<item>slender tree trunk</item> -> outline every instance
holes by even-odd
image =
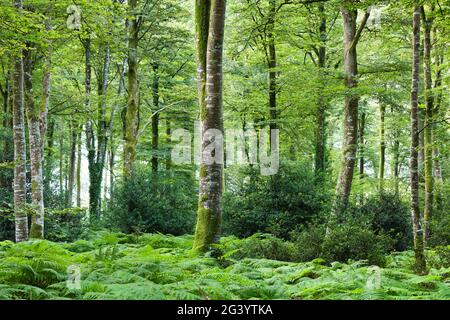
[[[153,70],[154,74],[152,91],[153,93],[153,105],[156,113],[152,116],[152,154],[153,152],[152,159],[152,170],[155,174],[158,170],[158,157],[157,152],[158,154],[159,140],[159,111],[158,113],[159,105],[159,66],[156,62],[153,66]]]
[[[424,126],[424,169],[425,191],[424,216],[424,246],[426,244],[431,232],[431,223],[432,219],[434,186],[433,182],[433,148],[432,133],[433,111],[434,98],[432,94],[431,55],[431,51],[432,47],[431,40],[432,19],[427,19],[424,8],[422,5],[421,9],[424,26],[424,55],[423,64],[425,84],[425,98],[426,106]]]
[[[383,193],[384,187],[385,165],[385,159],[386,159],[385,155],[386,151],[385,132],[385,118],[386,108],[384,104],[380,102],[380,144],[379,148],[380,153],[379,172],[379,191]]]
[[[169,118],[169,114],[167,114],[166,117],[166,133],[167,145],[170,146],[171,140],[171,123]],[[172,164],[170,152],[168,152],[166,158],[166,170],[170,170],[172,166]]]
[[[44,185],[44,194],[48,195],[52,194],[51,185],[53,177],[54,161],[54,144],[55,120],[51,119],[48,126],[48,131],[46,141],[47,139],[47,150],[45,158],[45,165],[44,172],[45,170]]]
[[[216,160],[221,157],[217,153],[223,153],[223,148],[218,141],[218,131],[223,135],[222,84],[223,77],[222,68],[226,1],[222,0],[216,0],[208,1],[196,0],[195,6],[197,53],[197,69],[199,101],[202,124],[202,133],[201,137],[202,153],[200,168],[199,199],[194,245],[194,251],[204,251],[208,249],[211,243],[217,241],[220,235],[220,230],[222,206],[223,176],[223,161],[207,161],[208,156],[207,149],[211,142],[208,133],[215,129]]]
[[[75,183],[76,158],[77,148],[77,144],[78,144],[77,140],[78,136],[77,129],[78,126],[73,123],[72,122],[71,127],[70,150],[68,171],[68,187],[66,195],[66,205],[71,208],[73,204],[73,194]]]
[[[0,154],[0,162],[8,162],[12,163],[14,160],[14,146],[13,142],[11,138],[13,129],[12,112],[12,101],[11,86],[12,80],[10,71],[8,71],[6,75],[5,88],[1,89],[3,97],[3,117],[2,126],[6,133],[2,136],[3,144],[2,154]],[[11,191],[11,194],[13,191],[13,178],[10,174],[10,169],[0,169],[0,188],[6,189]]]
[[[108,125],[106,119],[106,95],[108,83],[108,78],[110,59],[110,51],[109,47],[106,47],[105,52],[105,56],[103,66],[102,78],[98,82],[98,91],[99,103],[97,133],[97,149],[95,153],[95,147],[91,147],[93,150],[91,155],[94,159],[89,167],[89,173],[90,183],[89,189],[90,217],[92,222],[95,219],[99,220],[102,206],[102,188],[103,174],[106,158],[108,131]],[[95,140],[93,136],[90,141]]]
[[[267,33],[268,51],[268,62],[267,60],[269,71],[269,103],[270,125],[270,129],[278,129],[277,94],[277,70],[276,72],[277,64],[275,37],[274,30],[275,26],[276,4],[276,0],[270,0],[270,11],[268,19],[267,27],[268,31]]]
[[[336,189],[336,196],[333,208],[332,215],[333,216],[345,209],[348,203],[352,185],[353,175],[356,159],[356,154],[358,146],[358,109],[359,97],[355,90],[357,86],[358,76],[357,49],[357,45],[360,36],[369,16],[370,12],[367,11],[358,30],[357,27],[357,11],[354,7],[354,1],[346,1],[341,11],[344,23],[344,58],[345,80],[345,85],[348,91],[345,100],[344,128],[343,151],[341,167]]]
[[[443,210],[443,196],[442,191],[443,181],[441,164],[440,159],[440,151],[438,146],[434,143],[433,152],[433,160],[435,184],[435,198],[436,208],[439,212]],[[436,78],[435,82],[434,89],[437,90],[436,99],[434,106],[433,116],[438,118],[440,114],[443,93],[442,82],[442,68],[444,56],[439,50],[435,50],[435,61],[437,70],[436,74]],[[435,141],[438,139],[436,130],[432,130],[432,140]],[[435,38],[437,38],[437,32],[435,28]]]
[[[359,159],[359,178],[363,180],[365,173],[365,157],[364,159],[365,151],[365,140],[364,136],[365,132],[366,112],[362,112],[360,117],[359,124],[359,133],[358,131],[359,139],[359,154],[360,152]]]
[[[28,121],[30,149],[31,171],[31,187],[33,210],[33,214],[31,218],[30,238],[44,238],[44,210],[43,187],[42,158],[41,126],[41,122],[40,118],[41,114],[41,109],[39,105],[35,104],[33,94],[32,79],[32,75],[34,64],[31,53],[31,49],[26,50],[24,57],[24,74],[25,96],[25,108]]]
[[[128,4],[129,6],[129,12],[132,17],[129,36],[128,49],[128,101],[125,116],[124,137],[125,141],[124,145],[124,177],[127,178],[131,176],[134,167],[136,156],[137,136],[139,120],[138,118],[139,98],[138,69],[137,53],[139,38],[139,23],[136,12],[137,8],[137,0],[130,0]]]
[[[419,202],[419,188],[418,155],[419,140],[418,125],[418,100],[420,76],[420,7],[416,4],[413,17],[413,50],[411,100],[411,145],[410,168],[411,207],[414,242],[414,247],[417,272],[421,274],[426,273],[426,264],[424,254],[423,236],[422,232]]]
[[[76,205],[79,209],[81,206],[81,178],[82,150],[81,145],[82,147],[81,135],[82,125],[80,129],[80,130],[77,134],[77,151],[76,178],[76,187],[77,185],[76,194]]]
[[[324,4],[320,2],[319,9],[321,16],[321,21],[319,29],[321,42],[321,46],[319,47],[318,58],[318,64],[320,80],[319,90],[317,103],[316,122],[315,147],[315,169],[316,175],[325,172],[327,167],[326,160],[326,116],[327,104],[325,96],[324,98],[325,77],[324,70],[326,66],[327,57],[326,52],[327,30],[327,23]]]
[[[64,137],[62,133],[63,132],[60,133],[59,142],[59,191],[62,204],[65,198],[64,196],[65,194],[64,169]],[[64,207],[64,205],[61,206]]]
[[[398,128],[393,128],[393,136],[392,159],[392,168],[394,183],[394,191],[397,196],[399,193],[399,181],[400,159],[400,139],[399,141],[400,134]],[[391,114],[395,113],[394,112],[394,108],[392,106],[391,108]]]
[[[28,240],[28,222],[27,215],[25,211],[26,199],[26,152],[24,108],[24,80],[23,57],[17,57],[14,61],[13,84],[13,128],[14,150],[14,160],[15,164],[14,171],[14,201],[15,223],[15,238],[16,242],[19,242]],[[14,3],[16,7],[20,10],[22,9],[22,3],[20,0],[16,0]]]

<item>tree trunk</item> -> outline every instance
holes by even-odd
[[[0,87],[3,97],[3,119],[2,124],[5,134],[1,136],[3,143],[2,152],[0,155],[0,162],[12,163],[14,160],[14,146],[12,138],[13,125],[12,116],[12,103],[11,84],[12,80],[10,71],[8,71],[6,75],[5,87],[4,89]],[[12,188],[13,184],[13,178],[10,174],[10,169],[0,169],[0,188],[9,190],[12,194],[13,190]]]
[[[414,240],[414,247],[417,272],[421,274],[426,273],[426,264],[424,255],[423,236],[420,220],[419,193],[418,150],[419,144],[418,121],[418,101],[420,74],[420,7],[416,4],[413,17],[413,49],[412,76],[411,99],[411,144],[410,167],[411,208]]]
[[[380,153],[379,172],[379,191],[383,193],[384,187],[385,165],[385,153],[386,149],[385,134],[385,118],[386,108],[384,104],[380,102],[380,145],[379,149]]]
[[[41,134],[41,111],[40,106],[34,103],[32,80],[32,74],[34,66],[34,62],[32,58],[31,48],[25,51],[24,60],[24,74],[25,96],[25,108],[28,121],[30,150],[31,172],[31,185],[33,212],[31,219],[30,238],[44,238],[44,210],[43,187],[42,158],[43,153],[42,149]]]
[[[424,8],[422,5],[421,9],[424,26],[424,54],[423,65],[425,84],[425,98],[426,106],[424,126],[424,169],[425,191],[424,214],[424,230],[423,234],[424,238],[424,246],[426,244],[431,232],[431,226],[433,206],[433,186],[433,148],[432,133],[433,111],[434,98],[432,94],[431,55],[431,51],[432,47],[431,40],[432,19],[427,19]]]
[[[26,199],[26,150],[24,108],[24,79],[23,58],[19,57],[14,59],[13,86],[13,128],[14,150],[14,160],[15,164],[14,171],[14,201],[15,223],[15,238],[16,242],[19,242],[28,240],[28,222],[27,215],[25,211]],[[15,0],[15,6],[21,10],[22,6],[22,2],[19,0]]]
[[[396,195],[399,195],[399,181],[400,159],[400,142],[399,137],[400,139],[400,133],[397,127],[393,128],[393,138],[394,140],[392,150],[392,168],[394,183],[394,191]],[[392,106],[391,108],[391,112],[393,115],[394,111],[394,109]]]
[[[327,104],[326,99],[324,96],[325,78],[324,69],[326,66],[326,59],[327,23],[324,4],[320,2],[319,9],[321,16],[321,21],[319,29],[321,43],[318,54],[318,64],[320,80],[317,105],[316,120],[315,149],[315,169],[316,175],[325,172],[327,167],[326,160],[326,116]]]
[[[76,175],[76,187],[77,185],[76,194],[76,205],[79,209],[81,206],[81,167],[82,153],[81,148],[82,144],[81,139],[81,135],[82,125],[80,129],[80,132],[77,133],[77,154]]]
[[[270,125],[270,129],[277,129],[278,126],[277,121],[278,116],[277,107],[277,73],[276,69],[277,65],[275,38],[274,30],[275,26],[276,4],[276,0],[270,0],[270,11],[268,19],[267,27],[268,31],[267,35],[268,47],[268,62],[267,60],[269,71],[269,103]]]
[[[170,146],[171,140],[171,124],[170,120],[169,113],[167,113],[166,117],[166,133],[167,145]],[[166,158],[166,170],[170,170],[172,166],[172,164],[170,152],[168,152]]]
[[[207,157],[212,155],[204,153],[212,141],[206,134],[212,129],[217,130],[215,135],[216,157],[220,157],[217,153],[223,153],[223,145],[221,146],[217,135],[219,131],[223,135],[222,85],[223,76],[222,69],[225,14],[226,2],[222,0],[216,0],[208,1],[196,0],[195,6],[197,53],[197,75],[200,111],[202,123],[202,133],[201,137],[202,153],[200,168],[199,197],[197,220],[193,250],[200,251],[206,251],[212,243],[217,241],[220,235],[220,230],[222,206],[223,176],[223,161],[207,161]]]
[[[159,107],[159,67],[157,63],[153,64],[153,69],[154,75],[152,88],[153,98],[154,113],[152,119],[152,170],[155,174],[158,170],[158,157],[157,152],[158,154],[159,136],[159,111],[158,113]]]
[[[72,122],[71,126],[70,151],[69,160],[68,172],[69,170],[68,177],[68,187],[66,195],[66,206],[72,207],[73,203],[73,194],[75,182],[76,157],[77,149],[77,140],[78,136],[77,129],[78,126],[73,123]]]
[[[358,131],[359,139],[359,178],[362,179],[364,178],[365,170],[365,157],[364,159],[365,153],[365,142],[364,135],[365,131],[366,113],[362,111],[359,122],[359,133]]]
[[[139,90],[138,77],[138,67],[137,54],[139,38],[139,24],[136,12],[137,8],[137,0],[129,0],[129,14],[132,15],[128,47],[128,101],[125,116],[124,137],[125,141],[124,152],[124,177],[127,178],[131,176],[134,167],[136,156],[137,137],[138,127]]]
[[[335,215],[345,209],[348,203],[352,185],[353,175],[356,159],[356,155],[358,144],[358,110],[359,96],[355,91],[358,79],[357,46],[360,36],[369,16],[369,11],[367,11],[357,31],[357,11],[354,7],[353,1],[346,1],[344,6],[341,10],[344,23],[344,58],[345,80],[345,85],[348,91],[345,100],[344,129],[343,150],[341,169],[338,180],[336,190],[336,196],[333,208],[332,215]]]

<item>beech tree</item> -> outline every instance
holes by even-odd
[[[224,39],[225,13],[226,4],[225,0],[196,0],[195,7],[196,38],[198,95],[202,125],[201,132],[201,156],[199,190],[199,200],[194,245],[194,250],[203,251],[208,249],[211,243],[217,241],[220,234],[220,227],[222,208],[223,174],[223,163],[211,162],[206,159],[211,158],[211,154],[206,154],[207,148],[211,143],[215,143],[216,158],[220,158],[219,152],[223,152],[223,146],[219,145],[219,136],[210,137],[209,132],[218,132],[223,135],[222,84],[223,43]]]

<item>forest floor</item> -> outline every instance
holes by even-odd
[[[368,266],[363,262],[337,263],[327,265],[320,259],[305,263],[297,263],[263,259],[246,258],[235,260],[231,258],[236,249],[225,252],[217,259],[213,255],[199,256],[191,252],[192,236],[175,237],[156,234],[147,234],[136,236],[101,231],[87,240],[78,240],[72,243],[56,243],[38,240],[15,244],[9,241],[0,242],[0,299],[175,299],[179,300],[190,299],[450,299],[450,267],[431,268],[427,276],[417,276],[412,271],[412,252],[390,254],[384,268]],[[233,241],[235,249],[241,241],[229,236],[222,241]]]

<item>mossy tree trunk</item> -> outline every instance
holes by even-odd
[[[137,53],[138,49],[140,23],[136,13],[138,0],[130,0],[128,4],[130,17],[132,16],[130,25],[128,45],[128,98],[127,107],[125,111],[124,132],[124,166],[123,171],[125,179],[126,178],[130,177],[133,171],[136,157],[137,137],[139,121],[138,115],[139,101],[138,67]]]
[[[433,207],[434,186],[433,175],[433,148],[432,133],[433,111],[434,98],[432,92],[431,58],[431,52],[432,48],[431,39],[431,32],[433,21],[432,17],[427,19],[425,9],[422,5],[421,9],[422,19],[424,26],[424,45],[423,68],[425,91],[425,100],[426,108],[425,112],[424,131],[424,178],[425,182],[424,215],[424,228],[423,233],[425,246],[430,235]]]
[[[419,138],[418,121],[419,123],[418,106],[418,102],[420,75],[420,6],[416,5],[414,10],[413,19],[413,49],[412,72],[411,103],[411,143],[410,168],[411,209],[414,241],[415,260],[418,273],[422,274],[426,272],[426,265],[424,253],[423,236],[420,220],[421,220],[419,202],[419,175],[418,158]]]
[[[32,55],[32,50],[30,47],[25,51],[24,58],[24,77],[25,99],[25,106],[28,123],[29,142],[30,146],[31,178],[31,189],[33,210],[33,214],[31,218],[30,238],[44,238],[44,216],[43,181],[42,158],[43,152],[41,138],[41,109],[39,104],[35,104],[33,93],[33,84],[32,77],[34,65],[34,61]]]
[[[206,251],[213,242],[217,241],[220,235],[221,214],[222,208],[223,174],[223,163],[210,162],[206,161],[204,151],[211,142],[206,135],[207,131],[214,129],[223,133],[222,86],[223,76],[222,72],[223,50],[226,0],[214,0],[208,1],[196,0],[195,7],[197,58],[197,73],[199,104],[202,123],[201,148],[202,152],[200,168],[199,199],[194,245],[194,251]],[[216,149],[215,152],[224,152]]]

